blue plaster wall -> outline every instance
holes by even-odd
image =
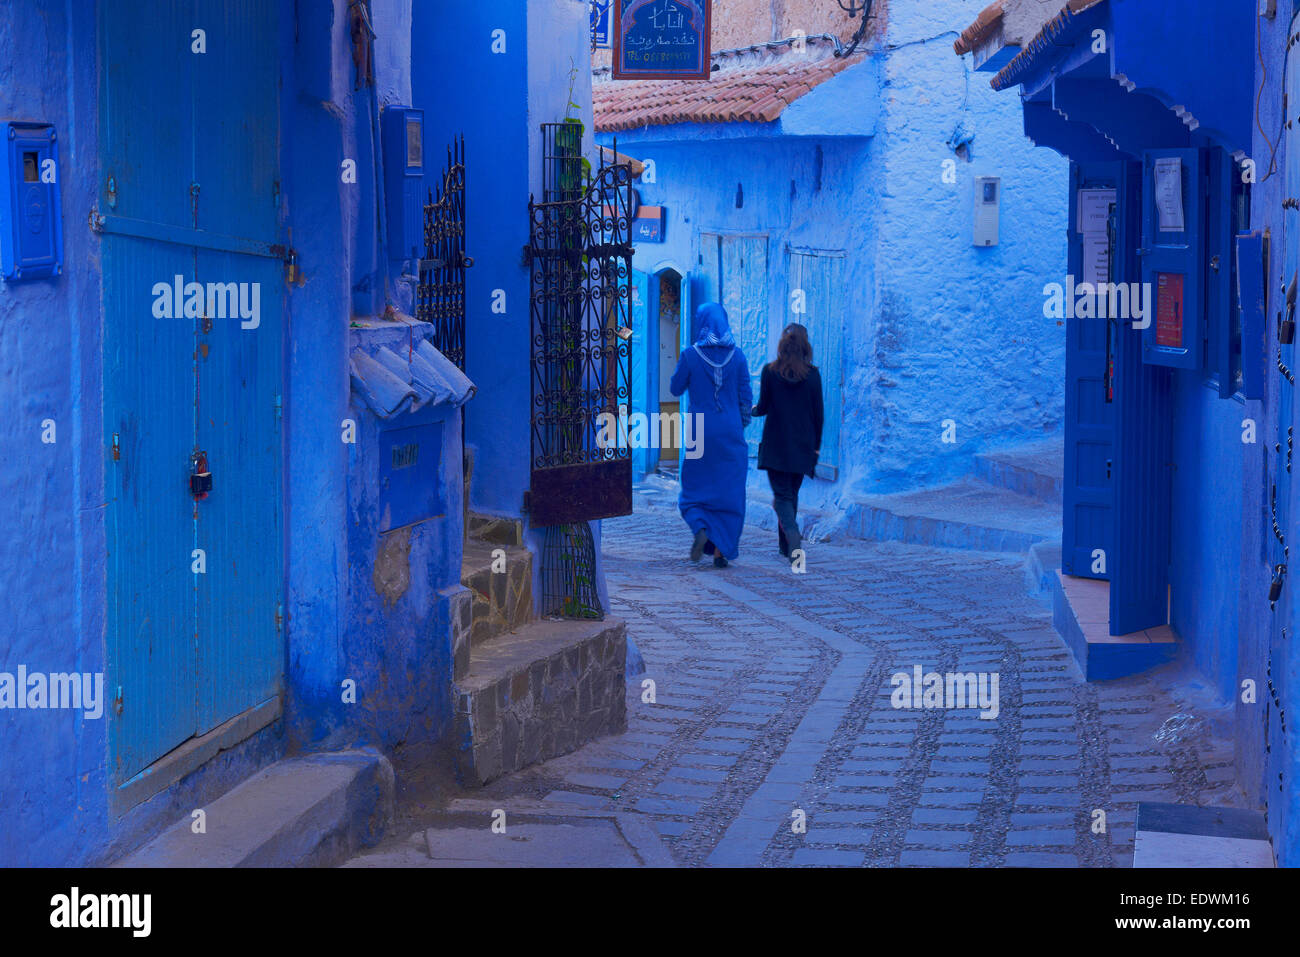
[[[349,446],[348,579],[350,602],[349,627],[343,637],[341,667],[326,718],[341,728],[334,737],[346,744],[365,743],[389,750],[401,745],[433,743],[450,730],[452,718],[452,645],[450,589],[459,587],[463,526],[461,438],[461,411],[454,407],[428,407],[381,421],[354,397],[352,416],[358,422],[357,443]],[[442,439],[435,479],[442,489],[442,514],[382,535],[380,530],[378,431],[430,424],[439,424]],[[384,568],[406,574],[408,583],[395,602],[379,592],[374,574],[382,546],[395,538],[400,556],[387,558]],[[407,347],[408,329],[388,329],[354,332],[359,347],[371,351],[384,344],[394,351]],[[357,682],[356,705],[343,703],[340,682],[347,677]],[[427,468],[435,450],[422,448],[420,468]]]
[[[467,167],[466,250],[476,263],[467,273],[466,308],[466,372],[480,389],[466,415],[467,443],[476,450],[470,508],[483,513],[519,517],[529,474],[529,274],[520,254],[528,242],[529,143],[539,136],[535,123],[518,121],[528,111],[528,8],[532,4],[459,2],[452,4],[416,3],[413,11],[412,105],[425,109],[427,171],[441,170],[447,142],[464,134]],[[493,30],[505,31],[505,53],[492,53]],[[505,291],[505,313],[492,313],[493,292]]]
[[[1201,372],[1175,373],[1173,442],[1174,458],[1171,486],[1172,513],[1169,580],[1172,584],[1170,624],[1183,641],[1183,649],[1225,702],[1232,698],[1238,669],[1238,627],[1236,601],[1240,575],[1238,544],[1242,538],[1242,513],[1234,496],[1224,496],[1225,489],[1237,489],[1243,486],[1242,404],[1219,398],[1216,385],[1206,383]]]
[[[384,745],[440,733],[450,712],[450,624],[443,590],[459,578],[460,511],[457,487],[450,488],[450,517],[413,533],[413,586],[392,613],[376,614],[373,582],[349,561],[366,553],[349,547],[349,528],[360,536],[373,519],[363,508],[349,513],[349,478],[365,486],[374,466],[341,440],[343,419],[362,417],[351,408],[347,358],[350,320],[357,304],[382,310],[385,292],[400,297],[395,271],[383,261],[369,148],[374,107],[409,98],[410,1],[376,5],[376,91],[355,91],[344,0],[281,0],[282,219],[304,277],[287,295],[288,333],[285,374],[286,680],[285,717],[223,753],[163,792],[116,817],[108,805],[106,718],[88,722],[66,712],[0,711],[0,864],[100,864],[116,858],[289,750],[373,743]],[[0,542],[5,601],[0,670],[104,671],[105,554],[100,281],[97,237],[83,225],[98,193],[98,86],[95,20],[71,0],[27,0],[0,24],[0,50],[24,50],[22,64],[0,54],[0,115],[55,122],[60,140],[66,273],[56,280],[0,288],[0,328],[7,344],[0,360],[0,397],[13,412],[0,425],[10,455],[0,469],[0,515],[10,532]],[[340,709],[340,681],[357,677],[361,704],[348,713]],[[42,445],[40,422],[49,417],[57,423],[57,444]],[[358,159],[358,185],[341,182],[343,159]],[[377,295],[357,297],[369,277]]]
[[[1245,403],[1245,415],[1257,419],[1259,444],[1242,446],[1240,453],[1246,478],[1242,487],[1243,528],[1238,616],[1241,639],[1238,683],[1250,678],[1259,690],[1256,703],[1243,703],[1241,693],[1234,694],[1237,721],[1236,752],[1239,781],[1253,798],[1268,803],[1270,831],[1280,865],[1300,867],[1300,751],[1295,742],[1300,731],[1294,716],[1300,714],[1300,651],[1294,638],[1300,625],[1300,601],[1295,600],[1295,579],[1289,579],[1275,613],[1267,604],[1273,534],[1270,521],[1269,486],[1275,480],[1282,484],[1273,444],[1278,440],[1279,405],[1285,395],[1295,399],[1293,387],[1282,382],[1272,360],[1267,363],[1269,386],[1265,400]],[[1259,180],[1252,188],[1252,227],[1270,232],[1273,246],[1266,289],[1269,293],[1268,342],[1274,340],[1285,256],[1282,203],[1286,197],[1287,140],[1276,132],[1282,129],[1286,39],[1292,25],[1290,4],[1280,3],[1275,20],[1258,19],[1259,34],[1254,86],[1259,98],[1251,155],[1259,166]],[[1285,734],[1266,685],[1269,660],[1282,709],[1292,716]],[[1292,480],[1290,500],[1281,504],[1294,517],[1300,504],[1296,483]],[[1294,542],[1298,526],[1293,520],[1285,534]]]
[[[300,11],[296,44],[289,37],[282,104],[282,164],[287,209],[304,281],[287,295],[289,340],[285,414],[288,548],[286,631],[288,641],[287,718],[294,746],[301,747],[326,739],[337,728],[333,719],[342,673],[347,671],[342,640],[351,624],[346,586],[348,556],[346,514],[349,449],[342,441],[342,421],[351,416],[347,357],[354,274],[365,270],[354,266],[359,222],[366,218],[362,195],[369,170],[358,160],[358,185],[342,183],[342,161],[359,158],[358,140],[367,136],[358,118],[344,0],[314,0]]]
[[[0,117],[55,123],[59,146],[63,210],[64,274],[58,278],[0,286],[0,401],[9,412],[0,421],[0,440],[7,452],[0,466],[0,567],[3,571],[0,670],[104,672],[104,587],[103,459],[98,395],[101,376],[97,242],[84,226],[86,212],[94,202],[98,171],[93,18],[71,17],[63,0],[13,5],[0,22],[0,51],[23,50],[22,60],[6,55],[0,63]],[[64,861],[84,842],[105,838],[105,766],[107,719],[85,720],[72,711],[0,711],[0,865]],[[41,443],[41,422],[48,417],[56,423],[57,443]]]
[[[1043,286],[1065,280],[1068,164],[1052,151],[1035,149],[1025,137],[1017,99],[991,91],[986,74],[972,73],[972,58],[953,55],[955,32],[974,20],[983,4],[961,0],[936,0],[924,3],[890,3],[884,67],[883,160],[879,182],[878,312],[872,354],[859,357],[855,388],[872,393],[872,432],[863,434],[865,463],[857,483],[864,492],[935,483],[969,471],[974,453],[1045,437],[1063,428],[1064,326],[1043,317]],[[974,176],[1002,177],[999,246],[973,247]],[[957,130],[971,137],[968,163],[946,145]],[[944,184],[940,173],[944,159],[957,159],[957,184]],[[956,422],[956,444],[941,443],[944,419]]]

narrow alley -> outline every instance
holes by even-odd
[[[740,562],[721,570],[688,562],[681,521],[668,506],[640,508],[635,515],[606,523],[603,546],[613,606],[645,660],[645,674],[628,676],[629,729],[455,799],[427,819],[400,819],[390,842],[355,859],[350,866],[504,864],[520,866],[674,864],[681,866],[1131,866],[1137,802],[1238,805],[1230,743],[1215,732],[1215,713],[1174,697],[1167,669],[1111,682],[1086,683],[1051,623],[1049,604],[1028,594],[1023,555],[954,551],[888,542],[812,545],[807,574],[797,577],[776,554],[773,532],[747,526]],[[891,675],[923,671],[992,672],[1001,676],[998,720],[983,721],[976,710],[904,710],[891,707]],[[497,810],[505,813],[506,841],[490,829]],[[806,813],[806,834],[792,829],[796,810]],[[1104,811],[1105,832],[1092,833],[1097,810]]]

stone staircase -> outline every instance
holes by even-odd
[[[454,676],[455,738],[458,773],[466,786],[481,786],[504,774],[574,750],[592,739],[626,730],[625,662],[627,652],[625,623],[608,617],[600,622],[533,618],[534,555],[524,543],[520,521],[468,514],[461,581],[472,593],[467,655],[458,656]]]

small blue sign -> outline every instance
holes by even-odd
[[[632,223],[632,241],[637,242],[649,242],[662,243],[664,239],[664,207],[642,207]]]
[[[613,0],[590,0],[590,9],[592,44],[592,49],[607,49],[611,47],[610,25]]]
[[[710,69],[711,0],[615,0],[613,71],[613,79],[709,79]]]

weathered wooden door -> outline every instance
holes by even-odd
[[[250,0],[110,0],[99,5],[101,166],[96,225],[103,237],[104,425],[107,456],[108,686],[112,691],[111,750],[116,781],[129,779],[174,747],[279,694],[284,670],[280,615],[282,592],[280,388],[282,363],[283,261],[278,241],[279,87],[278,6]],[[202,499],[191,493],[190,476],[206,462],[213,489]]]
[[[840,463],[840,434],[842,415],[842,341],[844,293],[842,287],[843,251],[790,250],[789,257],[787,323],[801,323],[807,328],[814,354],[814,364],[818,366],[823,388],[824,422],[821,449],[817,469],[818,476],[833,481],[837,476]]]

